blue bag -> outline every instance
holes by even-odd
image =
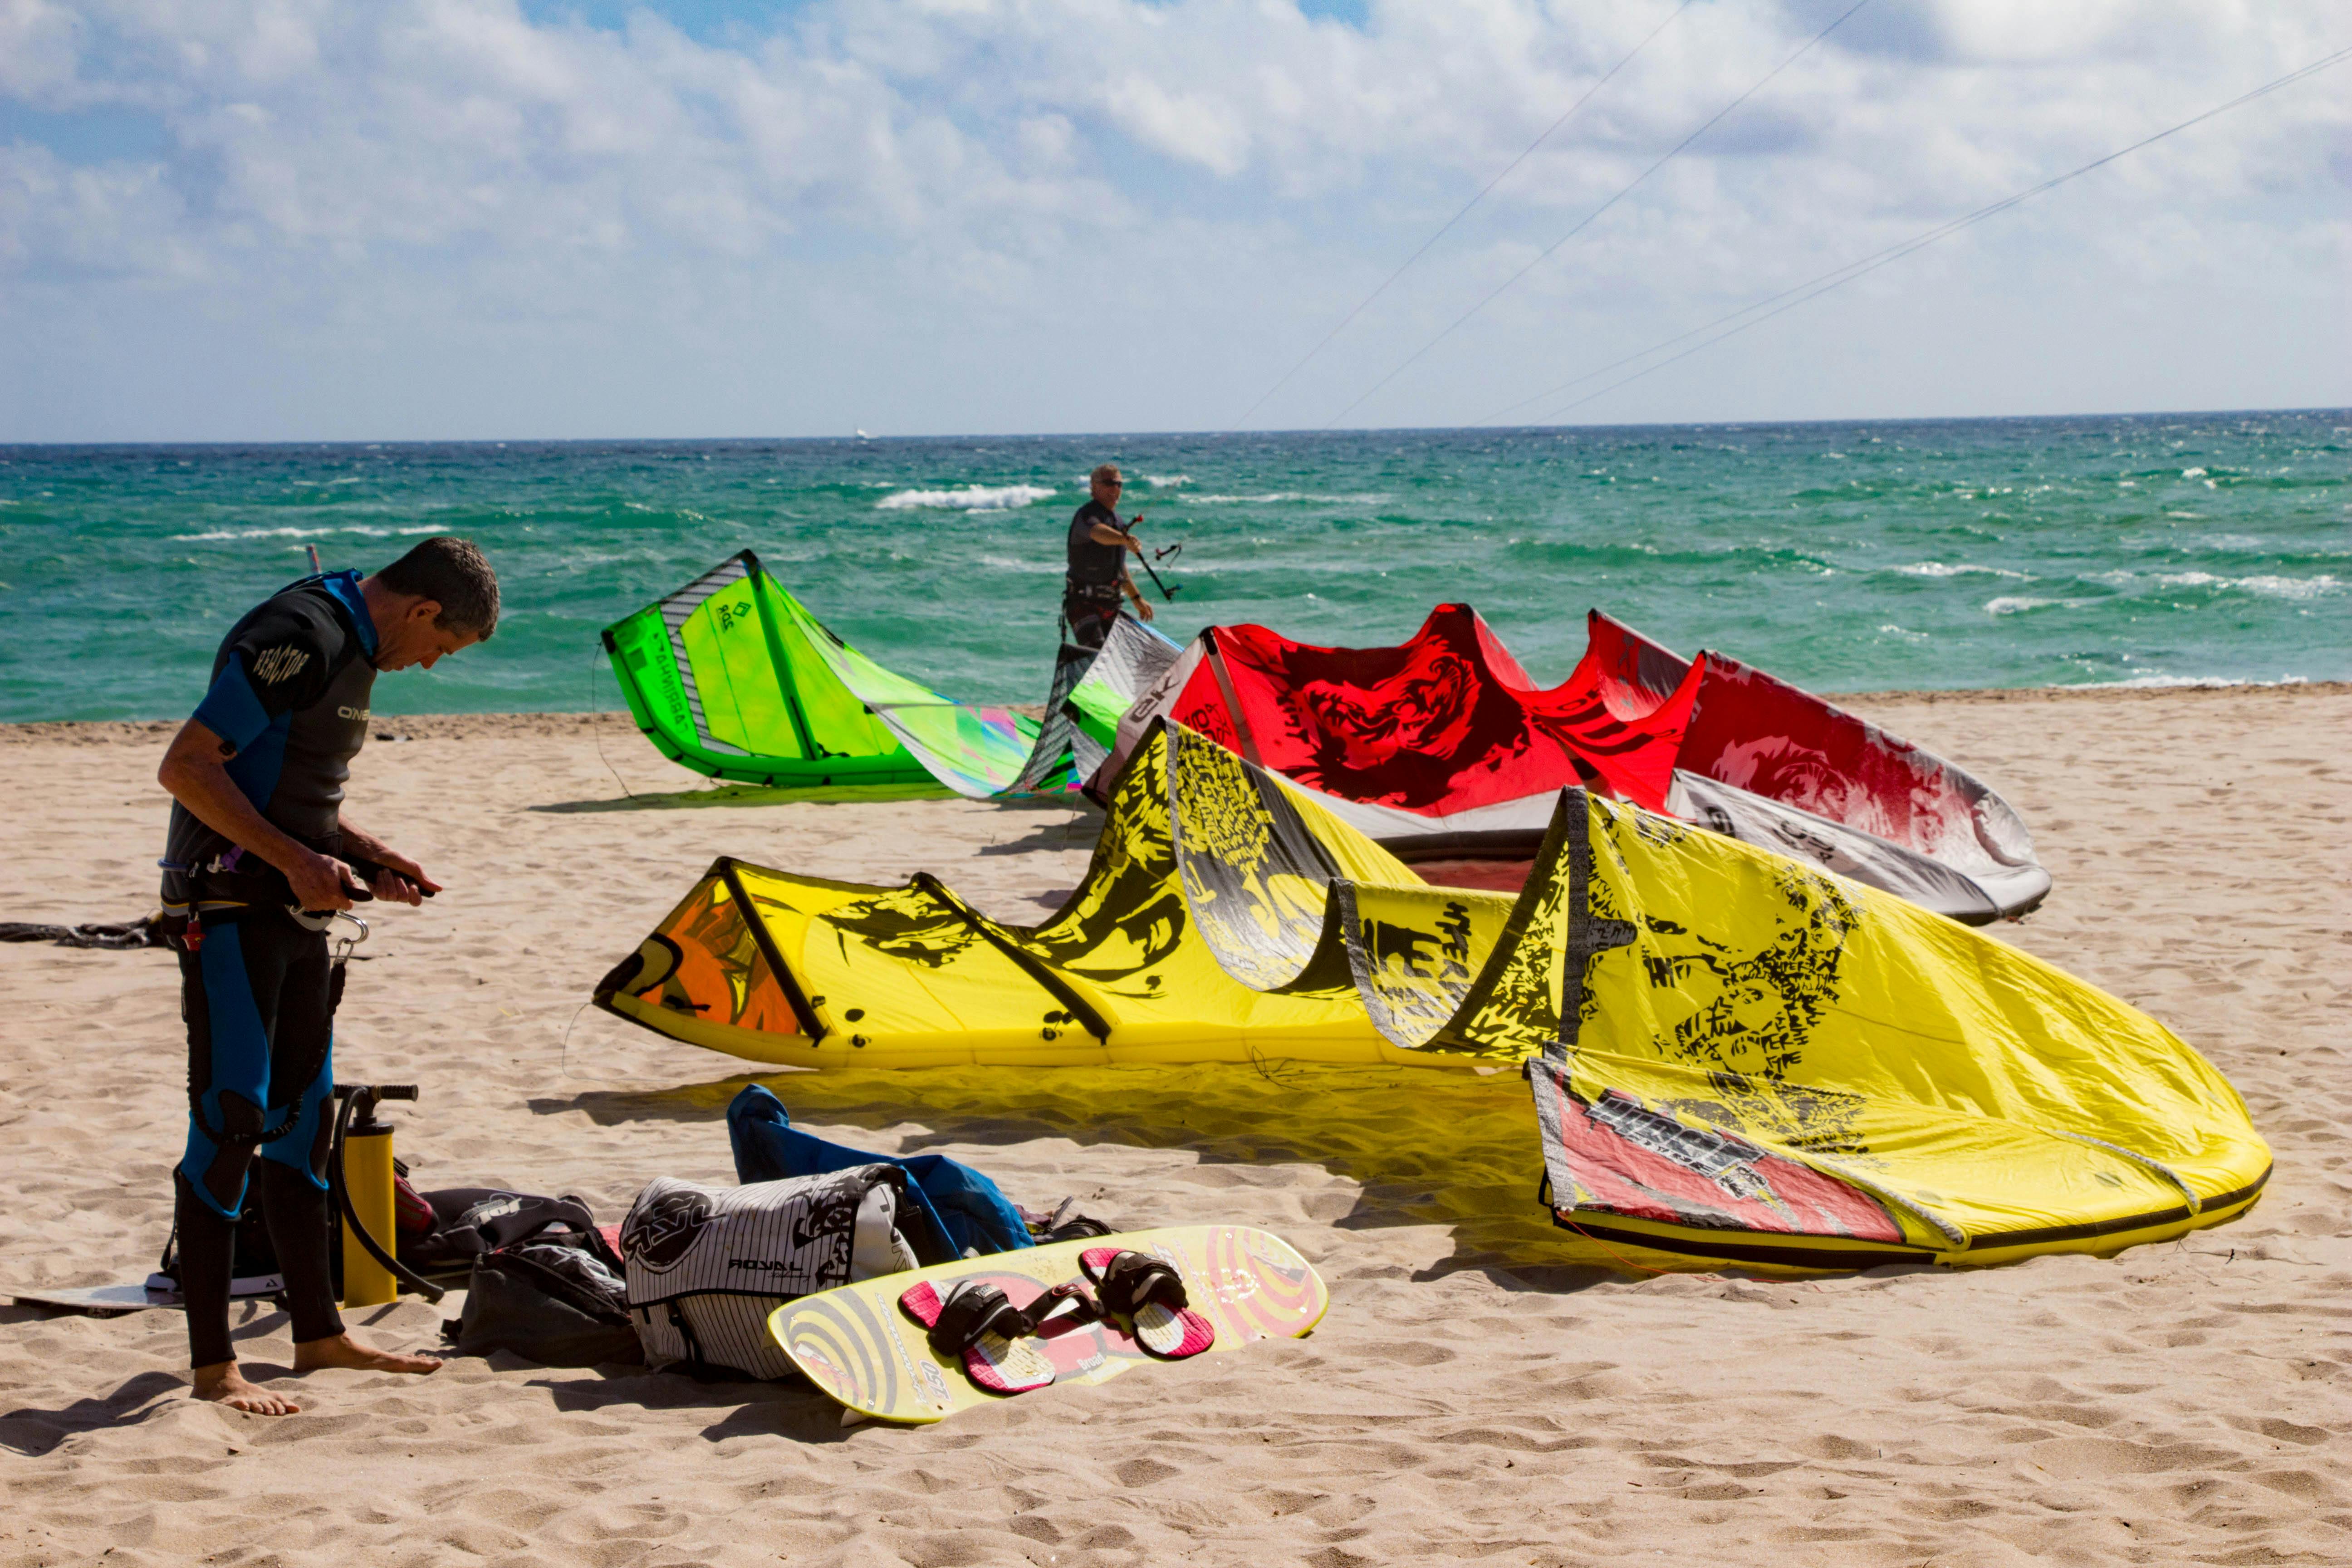
[[[903,1159],[850,1149],[793,1129],[782,1102],[766,1088],[755,1084],[745,1087],[729,1106],[727,1118],[739,1183],[749,1184],[883,1163],[903,1167],[911,1182],[912,1194],[940,1235],[948,1238],[957,1253],[988,1254],[1031,1247],[1034,1243],[1019,1211],[983,1173],[941,1154],[924,1154]]]

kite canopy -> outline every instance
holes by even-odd
[[[1677,755],[1679,797],[1667,804],[1674,815],[1724,830],[1715,816],[1742,811],[1742,798],[1777,803],[1925,858],[1971,884],[1984,919],[2023,913],[2039,904],[2051,888],[2050,875],[2036,861],[2030,832],[2007,801],[1958,766],[1784,681],[1720,654],[1704,651],[1691,664],[1597,610],[1590,613],[1587,664],[1597,666],[1612,707],[1632,716],[1675,712],[1696,678],[1698,694]],[[1768,827],[1734,826],[1731,835],[1808,858],[1804,822]],[[1973,911],[1918,899],[1966,920]]]
[[[1495,810],[1540,796],[1545,817],[1557,789],[1589,781],[1654,810],[1663,809],[1695,691],[1643,700],[1633,722],[1612,709],[1598,664],[1588,657],[1558,689],[1538,689],[1473,607],[1450,603],[1434,608],[1412,640],[1392,648],[1329,648],[1297,643],[1259,626],[1210,627],[1167,669],[1147,707],[1134,709],[1121,727],[1121,741],[1131,745],[1156,717],[1185,724],[1260,765],[1321,795],[1411,815],[1455,831],[1496,818]]]
[[[2237,1094],[2197,1053],[2147,1016],[2032,958],[1874,889],[1580,789],[1561,791],[1532,873],[1517,898],[1429,885],[1305,795],[1197,733],[1155,724],[1119,778],[1086,882],[1037,927],[993,922],[927,875],[894,889],[821,880],[721,859],[646,941],[598,984],[599,1005],[677,1039],[758,1060],[801,1065],[1035,1067],[1283,1060],[1523,1068],[1534,1090],[1549,1200],[1559,1221],[1592,1237],[1710,1259],[1830,1268],[1896,1261],[1992,1262],[2049,1250],[2108,1250],[2230,1218],[2255,1200],[2270,1162]]]
[[[1412,862],[1475,855],[1525,859],[1541,841],[1558,789],[1583,786],[1813,862],[1972,924],[2032,909],[2050,887],[2021,822],[2000,797],[1954,766],[1789,685],[1715,654],[1689,663],[1594,611],[1587,653],[1559,687],[1538,688],[1471,606],[1441,605],[1407,644],[1385,648],[1328,648],[1296,643],[1258,626],[1219,626],[1202,632],[1128,714],[1097,782],[1111,777],[1154,719],[1179,721],[1313,793],[1321,805]]]
[[[666,597],[606,628],[602,636],[635,723],[666,756],[709,776],[759,784],[885,784],[925,782],[929,773],[835,675],[828,651],[857,658],[773,579],[747,549]]]
[[[667,597],[605,629],[604,639],[635,722],[665,755],[709,776],[762,784],[887,785],[937,781],[970,797],[1052,794],[1076,789],[1098,765],[1120,714],[1175,656],[1175,645],[1123,616],[1101,652],[1064,645],[1043,721],[1001,707],[957,701],[889,670],[854,649],[817,620],[746,549]]]

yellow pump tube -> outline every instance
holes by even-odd
[[[375,1118],[372,1102],[365,1109],[364,1119],[346,1128],[341,1142],[341,1179],[354,1213],[378,1244],[388,1251],[396,1245],[393,1127]],[[373,1257],[353,1233],[348,1216],[342,1220],[342,1305],[347,1309],[382,1305],[396,1300],[397,1284],[392,1273]]]

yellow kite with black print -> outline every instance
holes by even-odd
[[[595,992],[599,1005],[677,1039],[758,1061],[796,1066],[1087,1068],[1124,1064],[1303,1062],[1520,1068],[1533,1091],[1549,1203],[1559,1223],[1595,1242],[1709,1260],[1796,1268],[1992,1262],[2049,1250],[2108,1250],[2233,1217],[2259,1195],[2271,1159],[2238,1094],[2200,1055],[2148,1016],[2004,943],[1862,884],[1578,790],[1562,792],[1548,839],[1518,896],[1433,886],[1276,778],[1181,727],[1164,726],[1139,749],[1117,784],[1087,876],[1059,910],[1034,928],[992,921],[926,874],[896,889],[812,879],[724,858]]]

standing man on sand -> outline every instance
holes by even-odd
[[[175,925],[189,1050],[190,1135],[173,1177],[182,1288],[191,1342],[194,1397],[267,1415],[294,1413],[299,1406],[241,1376],[227,1327],[234,1237],[257,1154],[262,1203],[290,1306],[297,1373],[329,1366],[426,1374],[438,1361],[374,1350],[345,1333],[331,1283],[326,1164],[331,1131],[331,998],[326,929],[358,891],[413,906],[440,889],[418,865],[340,815],[350,763],[367,739],[372,683],[378,672],[433,664],[491,635],[499,613],[499,584],[482,553],[467,540],[436,536],[368,578],[349,571],[302,579],[243,616],[217,650],[209,691],[173,740],[157,776],[173,798],[162,894],[168,930]]]
[[[1101,648],[1118,613],[1122,595],[1130,602],[1141,621],[1151,621],[1154,611],[1126,573],[1125,552],[1142,553],[1142,548],[1131,531],[1142,515],[1123,526],[1115,509],[1124,486],[1120,469],[1108,463],[1097,467],[1090,476],[1091,500],[1076,511],[1067,540],[1067,568],[1063,613],[1072,640],[1089,648]]]

